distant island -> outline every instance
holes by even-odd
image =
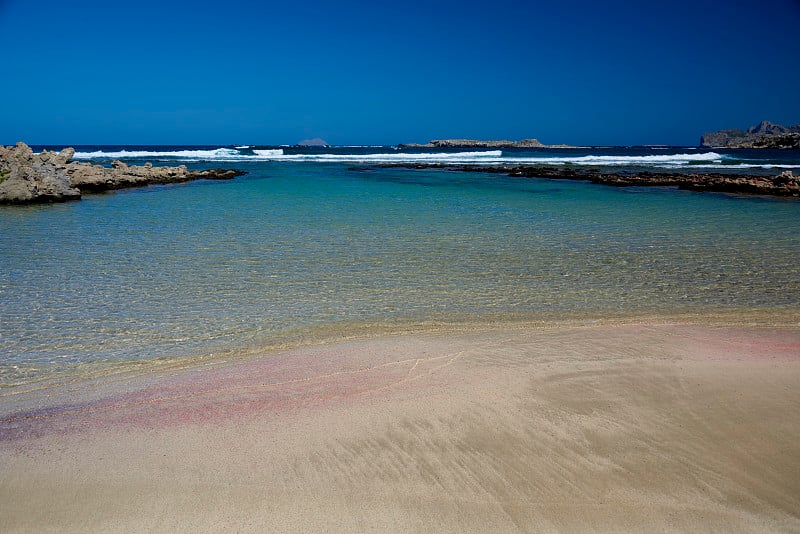
[[[409,143],[397,145],[401,148],[501,148],[574,148],[573,146],[561,144],[557,145],[546,145],[535,139],[526,139],[518,141],[502,140],[483,140],[461,139],[447,139],[443,140],[432,140],[424,144]]]
[[[765,120],[758,125],[751,127],[746,130],[733,129],[723,130],[702,135],[700,143],[702,147],[709,148],[755,148],[796,149],[800,148],[800,125],[788,126],[778,125]]]
[[[303,140],[297,143],[297,146],[306,147],[326,147],[330,145],[324,140],[318,137],[311,139]]]

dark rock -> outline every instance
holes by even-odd
[[[245,171],[230,169],[208,169],[210,170],[194,171],[189,171],[190,179],[229,180],[239,176],[246,175]]]
[[[420,169],[436,168],[457,171],[503,174],[515,177],[577,180],[618,187],[628,187],[632,186],[645,187],[649,186],[674,187],[687,190],[788,197],[800,197],[800,177],[795,177],[791,171],[785,171],[774,177],[750,175],[711,173],[693,173],[689,174],[662,172],[601,172],[597,169],[522,165],[518,166],[502,165],[497,166],[432,164],[418,163],[409,164],[398,163],[376,165],[376,167],[385,168],[399,167],[403,168]]]

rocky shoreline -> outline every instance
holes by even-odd
[[[36,155],[29,146],[20,142],[16,146],[0,147],[0,204],[21,204],[63,202],[80,199],[82,194],[159,184],[172,184],[201,179],[228,180],[247,173],[242,171],[229,169],[190,170],[184,165],[173,167],[152,166],[149,162],[143,166],[130,166],[120,161],[114,161],[111,168],[87,163],[71,161],[76,151],[72,148],[66,148],[59,152],[44,151]]]
[[[435,163],[391,163],[372,166],[380,168],[439,169],[455,171],[503,174],[514,177],[559,179],[587,181],[597,184],[621,187],[641,186],[674,187],[685,190],[785,197],[800,197],[800,176],[796,176],[790,171],[785,171],[775,176],[744,175],[740,174],[705,173],[633,172],[602,172],[594,169],[566,167],[519,165],[498,165],[492,166],[443,164]]]
[[[800,148],[800,125],[792,126],[783,126],[766,121],[762,121],[759,125],[751,127],[746,131],[735,129],[722,130],[702,135],[700,145],[706,148],[742,148],[795,149]]]

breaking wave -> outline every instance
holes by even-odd
[[[628,154],[580,153],[526,152],[494,150],[456,152],[408,152],[400,150],[388,153],[389,147],[332,147],[324,152],[306,151],[293,147],[257,149],[252,145],[243,145],[235,148],[225,147],[207,149],[78,151],[73,158],[81,160],[140,160],[190,162],[298,162],[321,163],[384,164],[502,165],[532,165],[553,166],[570,165],[592,167],[639,167],[668,169],[689,168],[695,169],[706,168],[734,169],[759,168],[766,169],[797,168],[796,160],[775,160],[741,159],[738,155],[720,154],[715,152],[664,154]]]
[[[594,155],[558,157],[521,157],[517,158],[511,157],[504,161],[511,163],[522,163],[548,165],[560,165],[567,164],[593,166],[645,166],[674,167],[690,165],[696,162],[709,163],[722,163],[724,156],[713,152],[693,154],[651,155],[624,156],[620,155]]]
[[[286,154],[283,149],[241,149],[220,148],[209,150],[149,151],[109,151],[75,152],[74,159],[176,159],[190,161],[288,161],[315,162],[383,163],[401,162],[405,163],[424,162],[458,163],[483,162],[503,162],[502,151],[461,152],[457,153],[402,153],[352,154],[317,153],[311,154]]]
[[[239,150],[226,148],[220,148],[209,150],[190,150],[168,151],[130,151],[126,150],[116,151],[75,152],[74,159],[127,159],[152,158],[156,159],[161,158],[177,158],[201,161],[208,160],[247,159],[247,156],[240,153]]]
[[[453,153],[404,153],[400,152],[392,153],[364,154],[334,154],[330,153],[320,154],[295,154],[275,156],[269,159],[280,161],[325,162],[370,163],[476,163],[499,162],[503,161],[502,150],[494,151],[461,152]]]

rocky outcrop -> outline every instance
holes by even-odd
[[[701,146],[711,148],[800,148],[800,125],[787,127],[766,121],[762,121],[759,125],[751,127],[747,131],[735,129],[723,130],[704,134],[701,138]]]
[[[82,193],[71,184],[68,169],[68,163],[75,152],[72,148],[65,149],[58,153],[45,151],[36,155],[25,143],[17,143],[16,146],[0,147],[0,203],[58,202],[79,199]]]
[[[382,168],[397,167],[419,169],[437,168],[458,171],[503,174],[515,177],[560,179],[588,181],[598,184],[623,187],[637,186],[641,187],[650,186],[673,187],[687,190],[788,197],[800,197],[800,177],[787,170],[776,176],[766,176],[712,173],[627,172],[602,172],[595,169],[549,166],[511,165],[488,166],[476,165],[458,165],[435,163],[394,163],[375,165]]]
[[[500,148],[565,148],[569,145],[545,145],[535,139],[526,139],[518,141],[500,140],[488,140],[454,139],[447,139],[445,140],[432,140],[425,144],[415,144],[413,143],[397,145],[401,148],[489,148],[495,149]]]
[[[45,151],[36,155],[25,143],[17,143],[16,147],[0,147],[0,204],[15,204],[57,202],[80,199],[83,192],[96,192],[157,184],[179,183],[200,179],[227,180],[246,173],[230,169],[190,170],[184,165],[173,167],[156,167],[149,163],[142,166],[130,166],[120,161],[114,161],[111,168],[87,163],[70,161],[75,152],[73,148],[66,148],[58,153]]]

